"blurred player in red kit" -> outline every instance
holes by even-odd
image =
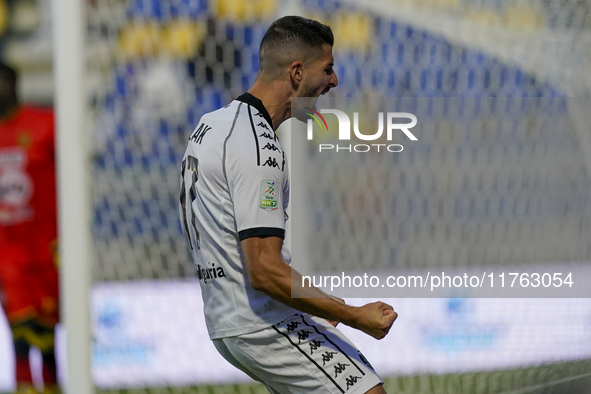
[[[0,63],[0,299],[12,331],[16,360],[17,394],[35,394],[29,363],[29,350],[32,345],[42,352],[43,365],[44,393],[60,393],[57,382],[54,340],[55,325],[58,321],[58,278],[56,252],[57,224],[56,211],[56,189],[54,152],[54,117],[52,111],[18,104],[16,89],[17,76],[14,70],[5,64]]]

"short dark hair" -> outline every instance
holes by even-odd
[[[273,22],[266,32],[261,42],[259,52],[259,73],[263,72],[271,74],[268,76],[275,76],[282,70],[295,60],[300,60],[305,63],[306,61],[315,60],[318,56],[323,45],[327,44],[332,47],[334,44],[334,36],[330,27],[314,20],[298,16],[285,16]]]

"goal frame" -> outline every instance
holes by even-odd
[[[64,392],[70,394],[90,394],[94,392],[90,368],[91,332],[90,316],[91,248],[91,223],[89,178],[91,161],[89,139],[85,123],[86,105],[84,83],[85,58],[84,54],[85,26],[85,5],[83,0],[53,0],[52,5],[54,64],[54,78],[55,82],[54,99],[56,110],[56,148],[60,275],[60,303],[62,323],[65,328],[66,362],[67,379]]]

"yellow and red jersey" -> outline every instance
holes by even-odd
[[[32,260],[43,260],[53,257],[52,243],[57,236],[56,193],[54,128],[54,116],[52,110],[23,106],[7,117],[0,120],[0,251],[6,246],[26,245]]]
[[[8,318],[11,323],[33,318],[48,326],[54,325],[58,319],[58,274],[54,263],[55,243],[57,236],[56,192],[54,133],[54,117],[51,110],[42,109],[25,106],[17,109],[7,117],[0,119],[0,289],[2,305]]]

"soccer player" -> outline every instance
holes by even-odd
[[[301,296],[292,298],[292,282],[301,283],[301,275],[290,268],[290,253],[282,247],[289,194],[288,168],[285,155],[275,134],[280,124],[291,116],[291,98],[296,97],[317,97],[337,86],[338,80],[333,68],[332,48],[334,39],[330,28],[316,21],[296,16],[288,16],[275,21],[264,35],[259,49],[260,67],[256,81],[248,91],[221,109],[204,115],[190,137],[182,163],[180,205],[181,223],[193,254],[201,287],[208,332],[217,350],[233,365],[264,384],[271,393],[385,393],[382,381],[367,360],[345,336],[332,325],[340,322],[363,331],[379,340],[386,335],[397,316],[391,306],[378,302],[359,307],[349,306],[315,288],[299,289]]]
[[[34,389],[29,363],[29,350],[32,345],[41,350],[43,365],[44,393],[59,394],[54,347],[54,329],[58,319],[58,275],[56,267],[55,248],[57,235],[55,170],[54,157],[54,117],[52,111],[19,105],[16,92],[16,72],[7,65],[0,63],[0,298],[12,332],[16,362],[17,394],[33,394],[38,392]]]

